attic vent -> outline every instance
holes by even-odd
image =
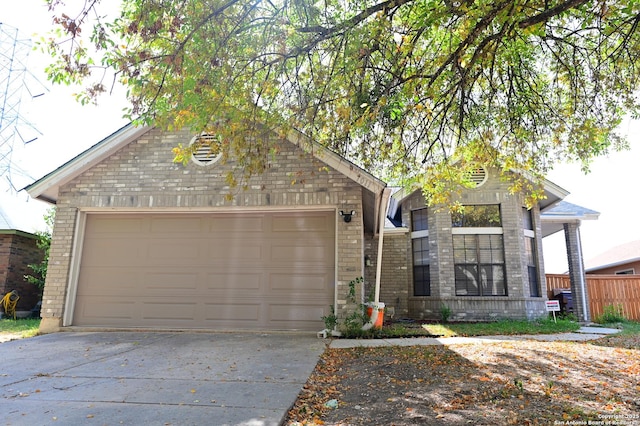
[[[470,172],[469,180],[473,183],[475,187],[478,187],[485,183],[488,177],[488,175],[486,171],[483,167],[480,167]]]
[[[198,144],[200,146],[192,154],[192,160],[196,165],[205,166],[213,164],[219,160],[222,155],[219,149],[219,138],[215,135],[205,133],[192,139],[190,145]]]

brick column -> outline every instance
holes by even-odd
[[[564,227],[571,288],[573,300],[574,312],[580,322],[590,322],[590,318],[588,294],[586,288],[586,281],[579,228],[580,222],[573,223],[565,223]]]
[[[65,303],[69,278],[70,266],[72,255],[77,213],[75,208],[64,206],[58,206],[56,210],[55,222],[53,230],[52,241],[41,310],[41,321],[39,329],[40,333],[58,332],[62,324],[62,319],[66,308]]]

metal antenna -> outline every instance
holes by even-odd
[[[16,139],[19,139],[23,145],[36,140],[41,133],[28,121],[20,113],[20,106],[25,88],[31,98],[35,98],[45,93],[34,94],[27,86],[25,78],[29,77],[43,88],[44,87],[33,74],[28,71],[27,66],[28,55],[31,49],[31,38],[21,38],[18,29],[0,22],[0,176],[5,176],[11,191],[13,187],[11,176],[12,172],[12,156]]]

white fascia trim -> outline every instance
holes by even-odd
[[[578,223],[583,220],[598,220],[600,213],[586,214],[581,216],[569,215],[565,215],[561,214],[555,215],[548,213],[541,213],[541,221],[545,223]]]
[[[39,199],[51,203],[56,203],[58,194],[58,188],[101,161],[110,156],[143,134],[149,131],[152,127],[148,126],[136,127],[132,124],[130,124],[113,134],[77,156],[65,164],[34,183],[25,188],[29,195],[33,198]]]
[[[567,197],[570,193],[570,192],[556,184],[546,179],[543,180],[543,185],[544,189],[557,197],[561,200]]]

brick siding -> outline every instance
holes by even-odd
[[[233,162],[215,164],[203,167],[190,162],[186,165],[173,163],[171,149],[179,144],[187,145],[194,136],[187,131],[165,132],[153,129],[60,188],[42,315],[47,319],[46,327],[52,330],[61,325],[69,279],[78,211],[94,210],[105,211],[190,211],[229,211],[246,209],[301,208],[327,208],[346,211],[355,210],[356,214],[351,222],[345,223],[336,213],[337,263],[337,285],[338,315],[342,317],[347,314],[346,299],[349,281],[363,274],[363,240],[362,187],[346,176],[331,168],[299,147],[285,140],[276,139],[275,133],[270,135],[279,153],[269,158],[268,166],[262,175],[250,179],[245,190],[230,188],[224,174],[236,166]],[[358,294],[363,295],[363,288],[358,288]]]
[[[36,245],[36,236],[18,231],[11,231],[7,233],[0,233],[0,297],[13,290],[17,291],[20,298],[17,303],[16,310],[21,311],[28,311],[32,310],[40,299],[40,291],[35,285],[25,281],[24,276],[34,272],[27,266],[30,264],[36,264],[41,262],[43,258],[43,252]]]
[[[523,225],[523,202],[521,197],[508,193],[507,184],[491,173],[488,180],[481,187],[463,191],[459,199],[462,204],[499,204],[501,211],[505,257],[505,269],[509,296],[499,297],[456,296],[451,218],[447,208],[429,208],[429,235],[431,290],[431,296],[413,296],[413,276],[411,242],[411,232],[403,233],[384,238],[382,285],[381,301],[394,307],[395,317],[407,316],[414,319],[440,320],[443,305],[451,309],[451,320],[467,321],[490,320],[502,318],[531,319],[546,315],[545,305],[546,295],[541,291],[542,297],[530,297]],[[419,190],[402,200],[402,226],[410,231],[411,224],[411,211],[425,207],[425,199]],[[532,212],[535,231],[538,277],[544,277],[541,237],[540,213],[537,206]],[[367,243],[366,252],[371,259],[376,259],[377,244],[373,240]],[[376,275],[369,273],[371,281]]]

